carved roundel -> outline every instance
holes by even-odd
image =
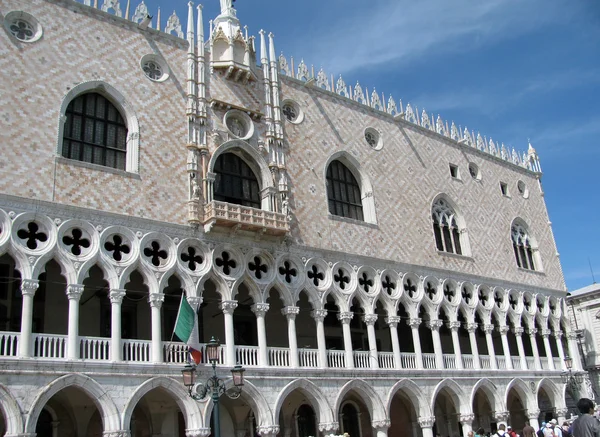
[[[303,121],[304,117],[304,113],[298,103],[292,100],[287,99],[282,102],[282,112],[285,117],[287,121],[293,124],[299,124]]]
[[[549,315],[558,318],[560,317],[562,313],[561,308],[561,303],[562,301],[554,297],[551,297],[549,301]]]
[[[477,297],[480,305],[485,309],[489,310],[493,307],[494,303],[494,299],[493,294],[488,286],[482,285],[479,288]]]
[[[295,288],[299,286],[303,283],[305,276],[304,267],[301,261],[295,257],[289,256],[287,254],[278,259],[276,265],[276,273],[281,282],[290,287]]]
[[[163,58],[155,54],[147,54],[142,57],[140,61],[140,65],[146,77],[151,80],[157,82],[162,82],[169,78],[169,72],[167,64]]]
[[[32,213],[25,213],[16,217],[12,226],[12,238],[14,243],[28,253],[40,253],[54,246],[57,238],[56,225],[47,217]]]
[[[378,151],[383,148],[383,141],[380,132],[375,129],[371,127],[367,127],[364,131],[364,138],[367,144],[373,149]]]
[[[219,273],[219,274],[228,278],[239,278],[243,273],[245,268],[244,263],[244,257],[239,252],[229,245],[223,245],[215,248],[212,255],[214,270]]]
[[[254,133],[254,124],[248,115],[238,110],[230,110],[226,112],[223,122],[229,133],[236,138],[246,140],[252,137]]]
[[[494,304],[497,309],[501,311],[506,311],[508,306],[508,302],[507,295],[506,291],[499,287],[496,287],[491,295],[494,301]]]
[[[523,308],[522,299],[521,301],[520,296],[518,292],[514,290],[510,290],[507,294],[508,294],[508,310],[519,314],[522,312]]]
[[[438,283],[439,283],[438,279],[432,276],[427,276],[423,282],[424,294],[430,301],[434,303],[441,302],[442,298],[439,292],[438,287]]]
[[[523,309],[528,313],[532,315],[534,315],[537,311],[535,295],[534,297],[530,292],[527,292],[523,294]]]
[[[210,257],[208,249],[200,242],[196,239],[185,239],[180,242],[177,248],[177,262],[189,273],[199,275],[206,273],[210,268]]]
[[[398,273],[390,269],[386,269],[379,275],[379,279],[381,286],[381,293],[395,299],[399,298],[402,294],[403,290],[402,283],[399,277]]]
[[[535,299],[536,306],[537,308],[537,312],[544,316],[548,315],[549,311],[546,304],[545,298],[542,294],[538,294]]]
[[[357,279],[358,289],[362,292],[368,295],[372,296],[378,293],[380,289],[381,281],[380,281],[377,273],[374,268],[366,266],[362,266],[357,272]]]
[[[98,248],[99,240],[98,234],[90,223],[80,220],[69,220],[62,223],[58,230],[58,244],[69,257],[79,260],[86,260],[91,258],[97,253],[96,250]]]
[[[357,279],[353,269],[351,265],[344,261],[335,263],[332,269],[332,274],[333,284],[336,289],[343,293],[352,293],[356,289]]]
[[[457,283],[452,280],[448,279],[444,281],[442,289],[444,297],[444,300],[453,305],[458,305],[461,300],[459,291]]]
[[[476,307],[477,303],[477,296],[475,295],[474,288],[473,284],[467,282],[463,282],[460,288],[460,293],[461,301],[469,307],[472,308]]]
[[[163,234],[154,232],[147,234],[141,239],[140,244],[141,258],[153,268],[161,270],[165,270],[173,266],[176,261],[175,250],[173,242]]]
[[[113,263],[120,265],[126,265],[134,262],[137,258],[139,247],[137,237],[127,228],[119,226],[115,226],[104,229],[100,237],[100,247],[102,254],[108,258]]]
[[[247,274],[255,281],[261,283],[268,283],[274,278],[275,274],[274,261],[271,255],[265,252],[253,251],[249,251],[245,258],[245,265]]]
[[[316,258],[312,258],[306,261],[306,283],[309,284],[320,291],[327,291],[332,283],[332,276],[331,271],[328,265],[324,260]]]
[[[419,300],[421,296],[421,291],[419,285],[421,280],[417,276],[411,273],[406,273],[402,279],[403,294],[407,296],[411,300],[415,302]]]
[[[42,37],[43,31],[42,27],[36,18],[30,14],[22,11],[11,11],[6,14],[4,18],[4,25],[10,35],[22,42],[31,43],[37,41]]]

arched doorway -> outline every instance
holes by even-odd
[[[483,428],[488,433],[492,428],[493,417],[494,409],[492,408],[493,400],[490,400],[484,390],[480,388],[475,394],[472,407],[474,415],[474,420],[472,425],[474,432],[480,428]]]
[[[525,425],[525,421],[527,420],[526,413],[526,405],[518,392],[512,387],[508,394],[507,399],[507,408],[509,412],[510,418],[510,423],[514,430],[521,430]]]
[[[439,434],[444,437],[448,436],[453,437],[462,435],[462,427],[458,420],[459,406],[455,404],[456,395],[446,387],[437,394],[434,405],[434,409],[435,423],[433,429],[434,435]]]
[[[412,393],[408,393],[401,390],[397,391],[392,399],[390,406],[390,414],[391,424],[388,430],[388,437],[419,437],[422,435],[421,428],[418,424],[418,416],[415,409],[415,397]]]
[[[155,435],[168,435],[176,437],[185,437],[185,422],[183,419],[183,415],[172,394],[160,386],[143,395],[136,405],[132,413],[130,427],[131,437],[151,437]]]

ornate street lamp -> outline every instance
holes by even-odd
[[[194,365],[189,362],[182,371],[183,383],[188,389],[189,396],[195,400],[200,401],[205,399],[210,393],[213,402],[214,420],[214,437],[220,437],[220,426],[219,399],[221,395],[225,394],[232,399],[236,399],[240,397],[244,383],[244,379],[243,375],[245,370],[240,366],[236,366],[231,370],[234,387],[227,389],[223,380],[217,376],[216,369],[216,364],[219,360],[219,352],[220,344],[213,336],[206,346],[206,355],[207,359],[212,365],[213,371],[213,375],[208,378],[205,383],[200,382],[196,382],[197,373]]]
[[[573,390],[577,390],[583,381],[583,375],[572,370],[572,360],[568,355],[564,359],[565,366],[567,370],[561,373],[562,382],[570,386]]]

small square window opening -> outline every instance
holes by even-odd
[[[500,186],[502,195],[507,197],[509,196],[508,189],[508,185],[504,182],[500,182]]]
[[[457,165],[451,164],[449,165],[450,173],[452,178],[459,179],[459,169]]]

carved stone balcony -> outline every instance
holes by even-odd
[[[283,236],[289,232],[289,223],[286,216],[283,214],[240,205],[216,201],[213,201],[205,206],[203,224],[206,232],[210,232],[213,226],[229,227],[238,230],[246,230],[263,233],[270,235]]]

